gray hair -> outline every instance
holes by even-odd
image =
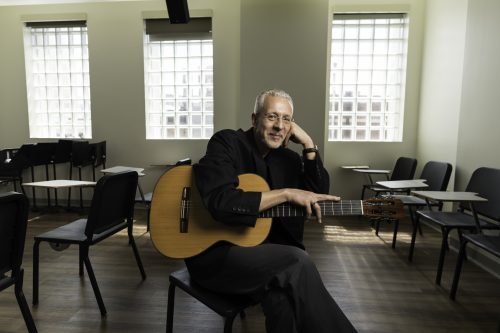
[[[253,113],[257,115],[263,110],[266,97],[270,96],[279,97],[285,98],[289,103],[293,113],[293,101],[291,97],[288,93],[283,90],[277,89],[269,89],[271,90],[266,90],[259,93],[256,98],[255,103],[254,109]]]

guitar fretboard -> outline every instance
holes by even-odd
[[[317,203],[320,205],[322,216],[335,216],[358,215],[363,215],[363,206],[361,200],[343,200],[339,201],[322,201]],[[288,203],[281,204],[259,213],[259,217],[265,218],[278,217],[297,217],[306,215],[303,207],[290,204]]]

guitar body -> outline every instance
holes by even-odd
[[[259,218],[255,227],[239,226],[234,226],[215,221],[204,207],[197,189],[194,183],[192,166],[188,165],[173,167],[162,175],[155,187],[152,199],[150,215],[150,232],[152,241],[157,250],[164,255],[171,258],[186,258],[194,256],[202,252],[218,241],[225,240],[236,245],[248,247],[257,245],[263,242],[270,231],[272,218]],[[270,191],[265,179],[253,174],[239,175],[239,188],[249,191],[263,192]],[[183,200],[183,193],[185,188],[191,188],[189,200]],[[186,223],[185,232],[181,232],[181,223]]]

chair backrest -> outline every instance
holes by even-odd
[[[500,169],[481,167],[474,171],[466,188],[466,191],[475,193],[484,198],[488,199],[488,201],[483,203],[476,203],[475,206],[477,213],[500,222]],[[461,205],[460,208],[469,209],[469,205]]]
[[[447,189],[452,170],[452,165],[445,162],[430,161],[425,164],[420,177],[421,179],[425,179],[428,187],[422,190],[437,191],[444,191]]]
[[[59,139],[61,140],[58,140],[54,155],[53,163],[64,163],[69,162],[71,161],[72,147],[73,140],[63,139]]]
[[[15,192],[0,193],[0,275],[12,270],[13,277],[19,272],[21,266],[24,249],[28,214],[28,201],[25,195]]]
[[[72,165],[76,167],[80,167],[90,165],[92,165],[93,161],[93,146],[90,145],[88,141],[73,141],[72,144],[71,157],[71,161]]]
[[[399,157],[396,162],[390,178],[390,180],[406,180],[413,179],[416,170],[417,160],[413,158],[403,157]]]
[[[46,165],[51,164],[54,158],[55,153],[57,145],[57,142],[44,142],[42,143],[38,143],[34,144],[31,150],[30,161],[31,165],[33,166]]]
[[[11,157],[10,166],[11,168],[21,170],[30,167],[31,164],[30,157],[32,154],[33,149],[34,145],[32,144],[23,144],[16,152],[9,157]]]
[[[107,229],[133,218],[135,197],[138,181],[138,173],[133,171],[114,174],[108,174],[100,178],[96,185],[87,221],[85,232],[86,236],[91,238],[93,234],[101,233]]]
[[[94,147],[94,167],[103,166],[105,165],[106,161],[106,141],[103,141],[92,144]]]

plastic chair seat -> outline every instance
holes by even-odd
[[[41,234],[35,237],[35,240],[63,243],[72,243],[76,244],[85,242],[88,238],[85,234],[85,230],[87,222],[87,219],[80,219],[67,224]],[[100,241],[127,227],[127,222],[124,221],[100,233],[93,234],[92,240],[92,244]]]
[[[424,218],[429,220],[438,225],[442,227],[451,228],[455,228],[475,230],[476,226],[473,216],[465,213],[459,212],[453,212],[431,211],[417,211],[417,214]],[[483,219],[479,218],[480,226],[485,229],[497,229],[500,227],[498,225],[488,222]]]
[[[391,195],[392,198],[399,199],[404,204],[402,205],[413,206],[426,206],[427,204],[425,200],[421,198],[415,196],[401,195]]]
[[[471,243],[481,248],[498,257],[500,257],[500,236],[495,236],[476,234],[469,234],[464,236],[465,240],[466,239]]]

